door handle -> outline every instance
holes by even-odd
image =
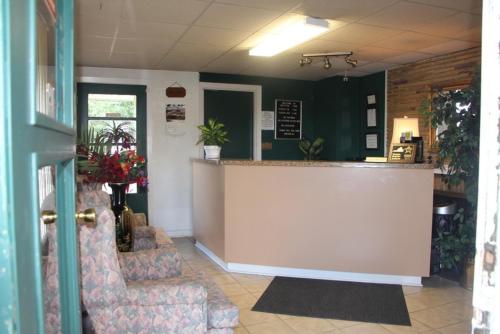
[[[74,215],[78,223],[82,223],[82,220],[88,227],[95,227],[97,223],[96,210],[92,208],[88,208],[83,211],[78,212]],[[55,211],[51,210],[43,210],[41,214],[41,218],[44,224],[51,224],[55,223],[57,219],[57,215]]]

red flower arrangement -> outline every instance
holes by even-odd
[[[147,178],[145,174],[145,161],[144,157],[137,155],[135,150],[122,150],[122,151],[109,154],[105,154],[94,152],[90,152],[88,160],[88,166],[90,167],[80,172],[86,177],[87,182],[112,183],[124,183],[129,184],[136,183],[140,186],[147,186]]]

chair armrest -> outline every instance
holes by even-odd
[[[153,249],[134,252],[121,252],[118,256],[123,276],[126,281],[143,280],[156,280],[170,277],[179,276],[181,273],[181,257],[178,252],[173,252],[168,249]]]

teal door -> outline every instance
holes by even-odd
[[[213,118],[224,124],[228,132],[230,142],[223,145],[221,153],[221,158],[226,159],[253,159],[253,93],[240,91],[208,90],[204,90],[204,123],[207,124],[209,118]]]
[[[0,159],[0,333],[44,333],[46,314],[55,310],[43,303],[45,299],[58,298],[60,304],[55,313],[62,324],[62,333],[79,333],[81,329],[75,210],[74,162],[76,134],[74,118],[73,35],[73,0],[0,0],[0,143],[2,148]],[[48,229],[41,222],[40,206],[50,194],[55,194],[57,254],[53,256],[59,268],[57,282],[56,297],[45,295],[43,265],[42,238]]]

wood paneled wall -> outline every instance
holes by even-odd
[[[431,154],[430,139],[431,129],[430,124],[423,119],[419,109],[422,102],[431,98],[433,92],[437,91],[441,88],[465,85],[469,85],[475,72],[481,60],[481,47],[477,47],[437,57],[402,66],[388,71],[387,94],[388,98],[387,103],[387,142],[389,146],[392,138],[393,123],[393,119],[406,116],[419,118],[419,130],[420,134],[423,138],[425,146],[424,153],[425,158]]]

